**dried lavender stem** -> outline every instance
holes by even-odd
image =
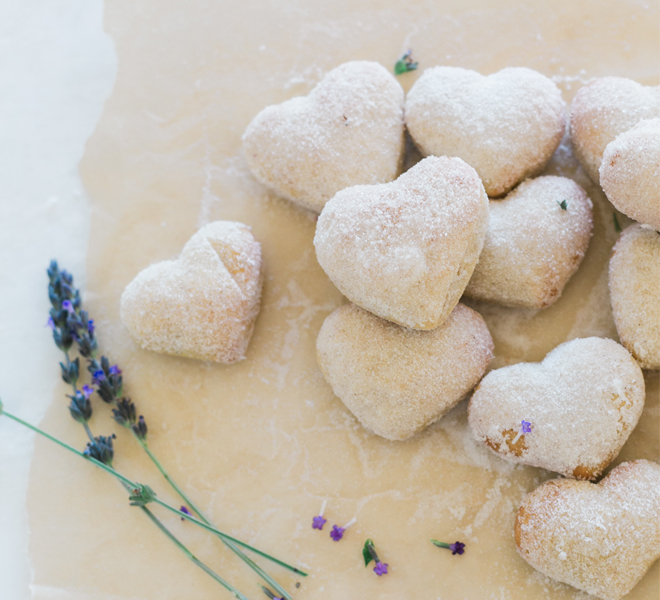
[[[205,516],[201,510],[187,495],[177,484],[150,449],[146,440],[140,438],[134,433],[135,438],[161,473],[171,486],[188,506],[198,515],[199,519],[208,525],[215,528],[212,522]],[[221,541],[254,570],[267,582],[277,590],[286,600],[291,600],[291,595],[258,565],[248,557],[231,541],[220,537]],[[295,572],[299,572],[298,570],[294,568]]]
[[[199,517],[203,522],[210,526],[214,527],[213,523],[208,519],[196,505],[176,483],[150,449],[146,440],[139,437],[133,432],[135,438],[161,473],[166,480],[182,499]],[[289,593],[259,566],[231,541],[220,537],[221,541],[268,583],[273,587],[287,600],[293,600]]]
[[[137,483],[124,476],[113,468],[94,458],[85,456],[82,452],[35,426],[4,410],[0,402],[0,415],[4,415],[41,435],[46,438],[107,472],[133,489],[141,487]],[[222,532],[216,528],[201,521],[190,515],[184,513],[156,497],[153,501],[161,506],[183,518],[188,520],[224,539],[234,543],[297,573],[307,576],[307,574],[259,550],[240,540]]]
[[[143,506],[141,509],[152,521],[178,548],[194,563],[229,591],[233,596],[239,600],[248,600],[245,596],[211,569],[194,556],[191,551],[176,538],[148,508]]]

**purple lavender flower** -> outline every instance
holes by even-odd
[[[54,331],[56,327],[56,325],[52,317],[49,317],[46,325],[49,327]]]
[[[184,505],[182,505],[179,511],[187,515],[192,516],[190,512],[186,506]],[[187,520],[183,517],[181,517],[181,519],[182,521]]]
[[[333,527],[330,533],[330,536],[335,542],[340,541],[343,537],[345,529],[340,527],[336,525],[333,525]]]
[[[75,312],[73,305],[71,301],[67,299],[62,302],[62,308],[64,309],[71,314],[74,314]]]
[[[464,552],[465,544],[457,541],[458,542],[452,543],[454,544],[449,544],[449,548],[451,551],[453,556],[457,554],[462,555]]]
[[[93,319],[89,319],[88,324],[88,333],[90,336],[94,334],[95,328],[94,321]]]
[[[105,381],[106,377],[104,371],[101,369],[95,370],[92,376],[94,383],[99,383]]]
[[[530,433],[531,431],[531,422],[528,422],[524,420],[521,423],[522,434],[523,433]]]
[[[376,566],[373,569],[376,575],[381,576],[388,573],[388,564],[386,563],[381,562],[377,562]]]
[[[94,388],[88,385],[84,385],[82,389],[82,392],[84,396],[88,399],[94,392]]]
[[[123,372],[122,371],[118,366],[119,365],[114,365],[110,367],[109,372],[110,374],[115,375],[119,375]]]
[[[445,543],[432,539],[431,542],[436,546],[441,548],[448,549],[452,552],[452,555],[462,555],[465,550],[465,544],[458,541],[454,543],[450,544]]]
[[[327,521],[324,517],[319,515],[320,516],[317,516],[313,517],[312,524],[312,528],[315,529],[322,530],[324,525]]]

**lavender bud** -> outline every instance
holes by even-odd
[[[79,391],[76,391],[75,395],[68,395],[71,401],[68,407],[71,415],[73,419],[81,423],[87,423],[92,415],[92,407],[88,397]]]
[[[146,440],[148,431],[146,422],[143,416],[141,414],[137,423],[132,425],[132,429],[136,436],[141,440]]]
[[[136,421],[136,411],[134,403],[132,402],[130,398],[121,398],[116,403],[116,407],[112,411],[114,420],[123,427],[131,427]]]
[[[83,453],[87,458],[93,458],[111,467],[114,456],[113,441],[116,437],[113,433],[111,436],[96,436],[93,443],[89,442],[86,447]]]

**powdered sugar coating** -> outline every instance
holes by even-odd
[[[250,170],[258,180],[282,196],[318,212],[337,191],[353,185],[382,183],[394,180],[400,172],[404,149],[403,90],[392,74],[376,62],[355,61],[341,65],[328,73],[308,96],[293,98],[281,104],[267,107],[256,116],[245,131],[243,139],[245,153]]]
[[[652,87],[645,87],[632,80],[618,77],[606,77],[596,79],[578,91],[571,106],[570,123],[571,139],[575,153],[586,172],[595,183],[599,183],[599,169],[606,146],[620,134],[630,129],[642,120],[660,117],[660,86]]]
[[[322,371],[334,392],[365,427],[390,440],[405,440],[440,418],[461,400],[480,380],[493,356],[493,341],[481,316],[475,311],[461,304],[457,305],[447,320],[439,327],[431,331],[417,331],[405,328],[379,318],[350,303],[339,308],[326,318],[317,338],[317,357]]]
[[[474,71],[456,67],[433,67],[425,71],[406,96],[406,124],[413,139],[423,155],[458,156],[476,169],[489,196],[496,197],[506,193],[521,181],[540,172],[561,141],[565,128],[565,104],[557,87],[551,80],[536,71],[526,68],[507,68],[486,77]]]
[[[252,235],[249,227],[238,222],[217,221],[204,226],[188,241],[177,259],[154,264],[140,272],[126,288],[121,298],[121,319],[133,337],[143,348],[162,353],[224,363],[232,363],[244,358],[258,312],[261,290],[261,248]]]
[[[523,182],[503,199],[490,201],[490,221],[485,243],[475,270],[464,294],[476,299],[494,302],[505,306],[529,308],[545,308],[559,298],[565,285],[578,268],[587,249],[593,226],[592,203],[584,190],[570,178],[545,176]]]
[[[614,248],[609,267],[609,284],[610,296],[616,328],[622,343],[645,369],[660,369],[660,233],[645,226],[633,225],[623,232]]]
[[[631,129],[621,134],[606,146],[599,172],[601,185],[611,203],[619,210],[636,221],[652,226],[656,231],[660,231],[660,118],[641,121]]]
[[[524,499],[519,509],[515,526],[515,538],[519,553],[531,566],[552,578],[569,584],[604,600],[618,600],[630,592],[650,567],[660,556],[660,465],[645,459],[621,464],[597,485],[565,479],[556,479],[543,484]]]
[[[641,369],[625,348],[610,339],[591,337],[563,343],[550,352],[541,363],[521,363],[492,371],[484,378],[472,397],[469,406],[469,423],[475,438],[509,461],[540,467],[579,479],[595,479],[616,456],[636,425],[643,409],[645,397],[645,385]],[[523,419],[532,424],[532,430],[515,440]]]
[[[482,248],[488,222],[488,199],[476,171],[459,158],[431,157],[423,160],[392,183],[373,186],[355,186],[339,192],[327,203],[318,220],[314,243],[319,263],[339,290],[352,302],[383,318],[414,329],[432,329],[441,325],[457,304],[472,273]]]

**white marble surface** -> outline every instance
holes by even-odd
[[[103,0],[3,0],[0,4],[0,278],[1,284],[0,303],[0,396],[7,410],[38,424],[58,380],[58,353],[45,326],[48,308],[45,269],[53,256],[76,275],[77,283],[83,284],[89,224],[89,204],[78,174],[78,164],[115,80],[116,56],[112,42],[102,28]],[[34,435],[5,419],[0,419],[0,599],[22,600],[30,598],[30,570],[25,496]]]

